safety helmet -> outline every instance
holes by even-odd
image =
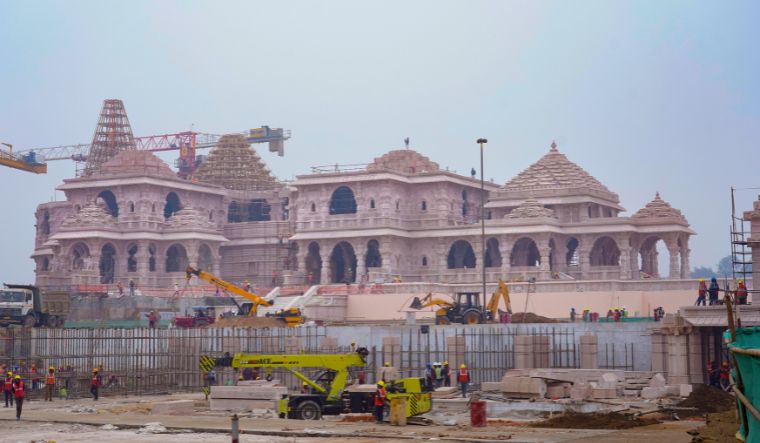
[[[384,361],[384,366],[387,367],[391,366],[390,365],[390,363],[386,361],[385,363]]]
[[[95,368],[93,368],[93,373],[97,373],[99,370],[97,367]]]
[[[15,378],[16,380],[20,380],[21,378],[21,376],[20,375],[16,375]]]
[[[380,379],[377,383],[377,385],[381,387],[385,387],[385,382],[381,380]]]
[[[51,366],[47,369],[50,371],[55,371],[55,367],[53,366]]]
[[[460,366],[460,368],[464,369],[465,367],[466,369],[466,366],[463,362]]]
[[[306,387],[310,385],[306,382],[303,382],[303,386]]]
[[[738,279],[738,283],[744,283],[744,279]]]
[[[449,365],[449,362],[448,361],[444,361],[443,364],[444,365]]]
[[[705,282],[705,279],[704,278],[700,278],[699,281],[700,282]]]
[[[726,367],[728,366],[728,362],[724,361],[722,362],[722,366]]]
[[[7,376],[13,376],[13,373],[10,371],[8,371],[7,374]]]

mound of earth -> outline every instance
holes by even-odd
[[[657,419],[635,418],[614,412],[608,413],[592,413],[586,414],[574,412],[569,412],[544,421],[530,424],[531,427],[544,428],[586,429],[626,429],[660,423]]]
[[[696,408],[699,415],[707,413],[714,413],[728,411],[736,408],[736,399],[730,394],[718,388],[702,384],[697,385],[693,385],[693,390],[689,396],[678,404],[679,407],[692,407]],[[683,414],[679,410],[679,416]]]
[[[740,425],[735,411],[725,411],[718,413],[708,413],[706,419],[706,426],[687,432],[693,437],[692,442],[700,441],[704,443],[734,443],[738,441],[734,436],[739,429]]]
[[[208,327],[213,328],[237,327],[244,328],[268,328],[287,327],[286,323],[278,319],[267,317],[258,317],[232,316],[234,317],[223,318],[218,320]]]
[[[511,322],[514,323],[557,323],[557,321],[553,319],[542,316],[529,312],[527,313],[516,313],[511,316]]]

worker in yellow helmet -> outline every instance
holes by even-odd
[[[448,361],[444,361],[443,364],[442,372],[443,382],[445,387],[450,387],[451,385],[451,372]]]
[[[46,390],[45,397],[45,401],[52,401],[53,394],[55,389],[55,367],[51,365],[48,369],[48,374],[45,380],[45,386]]]
[[[385,384],[381,379],[377,383],[377,388],[375,392],[374,399],[375,412],[376,424],[383,424],[383,412],[385,404],[386,396]]]
[[[744,279],[739,279],[737,283],[737,287],[735,292],[736,304],[747,305],[747,300],[748,292],[745,284]]]
[[[14,406],[13,395],[13,372],[8,371],[4,380],[3,384],[3,388],[5,399],[5,406],[6,408]]]
[[[698,293],[698,297],[696,303],[697,306],[706,306],[706,301],[708,290],[704,277],[699,279]]]
[[[466,365],[463,363],[461,363],[458,375],[458,380],[462,394],[462,398],[466,398],[467,390],[468,385],[470,380]]]
[[[93,396],[93,400],[96,401],[98,400],[98,396],[99,388],[102,384],[102,377],[99,373],[99,369],[97,367],[92,370],[93,374],[91,380],[90,391]]]
[[[16,405],[16,419],[20,420],[23,404],[25,396],[25,382],[22,380],[20,375],[15,375],[13,383],[13,389],[14,397]]]

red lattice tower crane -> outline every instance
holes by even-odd
[[[155,152],[180,150],[180,154],[175,164],[178,169],[178,175],[183,178],[190,178],[200,164],[202,158],[197,155],[197,151],[214,147],[222,135],[190,131],[137,137],[133,136],[130,124],[122,101],[117,99],[106,99],[103,105],[92,143],[86,144],[63,145],[54,147],[26,149],[10,156],[0,150],[0,164],[32,172],[43,173],[47,170],[46,161],[63,160],[73,160],[79,164],[85,162],[84,167],[81,171],[81,175],[89,175],[121,151],[133,149]],[[242,132],[249,143],[269,143],[269,152],[277,152],[279,156],[284,156],[284,141],[290,138],[291,134],[289,130],[262,126]],[[76,174],[80,175],[79,167]]]

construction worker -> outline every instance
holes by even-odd
[[[90,388],[90,392],[93,396],[93,400],[96,401],[98,400],[98,394],[99,388],[102,384],[102,378],[97,367],[93,369],[93,374],[91,378]]]
[[[744,279],[739,279],[737,283],[737,288],[735,292],[736,303],[742,305],[747,305],[747,293],[748,295],[747,289],[745,285]]]
[[[32,390],[35,391],[40,388],[39,387],[39,383],[40,379],[37,367],[35,363],[32,363],[31,367],[30,368],[30,377],[32,381]]]
[[[711,360],[708,364],[707,369],[708,381],[710,386],[719,387],[719,375],[715,360]]]
[[[706,300],[708,289],[704,278],[700,278],[699,281],[698,293],[698,297],[696,303],[697,306],[705,306],[706,304]]]
[[[311,389],[310,390],[310,386],[307,382],[303,382],[301,392],[303,394],[309,394]]]
[[[720,370],[719,378],[720,380],[720,386],[722,389],[727,391],[730,385],[729,374],[730,368],[729,370],[729,365],[727,361],[723,361]]]
[[[709,304],[710,306],[718,304],[718,300],[720,288],[715,277],[712,277],[710,285],[708,290],[709,296]]]
[[[470,380],[466,365],[463,363],[461,363],[458,375],[458,380],[462,394],[462,398],[466,398],[467,388],[468,384]]]
[[[433,388],[434,379],[434,375],[431,363],[427,363],[426,365],[425,374],[425,382],[427,387],[432,388]]]
[[[16,404],[16,419],[20,420],[21,415],[22,411],[23,403],[25,396],[25,384],[20,375],[16,375],[14,379],[13,389],[13,393]]]
[[[148,318],[149,328],[154,329],[156,328],[156,325],[158,317],[155,310],[151,310],[150,313],[146,314],[147,318]]]
[[[376,424],[383,424],[383,412],[385,404],[386,394],[385,387],[385,383],[381,380],[377,382],[377,388],[375,392],[374,400],[375,412]]]
[[[448,361],[444,361],[442,370],[443,382],[445,387],[450,387],[451,383],[449,382],[451,381],[450,372],[449,362]]]
[[[48,370],[48,374],[45,381],[45,386],[46,390],[45,399],[47,401],[52,401],[53,394],[55,389],[55,368],[51,365]]]
[[[434,371],[435,383],[435,387],[437,388],[442,386],[443,379],[442,372],[442,367],[440,362],[435,362],[433,366]]]
[[[571,307],[570,314],[570,319],[571,323],[575,323],[576,319],[576,311],[574,307]]]
[[[5,397],[5,407],[13,407],[14,403],[13,390],[13,373],[9,371],[6,375],[3,385],[3,389]]]

